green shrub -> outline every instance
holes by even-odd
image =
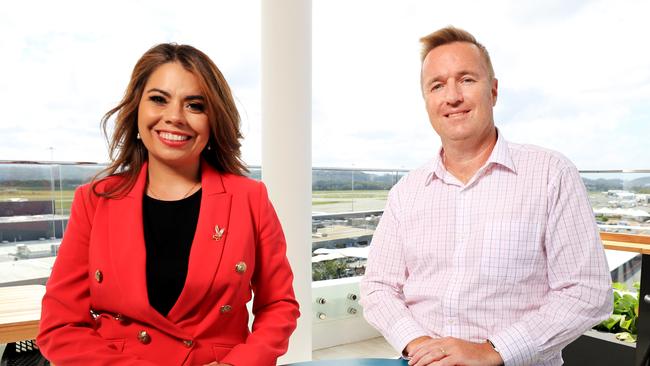
[[[614,306],[613,313],[610,318],[595,326],[594,329],[608,332],[615,333],[617,339],[628,342],[636,342],[637,336],[637,326],[639,306],[639,296],[640,284],[636,282],[633,286],[636,291],[636,296],[628,290],[628,289],[623,283],[613,283]]]

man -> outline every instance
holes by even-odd
[[[442,148],[433,160],[408,174],[391,190],[383,216],[372,241],[366,274],[361,284],[362,303],[366,319],[381,331],[390,344],[410,360],[408,365],[562,365],[561,349],[586,330],[608,317],[612,309],[611,281],[602,245],[584,185],[575,166],[559,153],[528,145],[507,142],[494,125],[493,110],[498,94],[498,86],[487,51],[470,33],[448,26],[423,38],[421,81],[422,92],[431,124],[441,139]]]

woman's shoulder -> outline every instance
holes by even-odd
[[[77,188],[78,194],[82,195],[85,200],[89,200],[94,202],[102,198],[104,194],[113,191],[121,184],[125,182],[126,178],[118,174],[105,177],[95,178],[88,182],[81,185]]]
[[[254,179],[247,176],[234,174],[230,173],[221,173],[221,177],[226,191],[235,192],[258,193],[262,190],[266,190],[263,182]]]

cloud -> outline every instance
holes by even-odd
[[[0,147],[0,159],[23,159],[50,160],[52,149],[56,160],[107,160],[106,146],[99,128],[99,121],[106,111],[116,105],[121,98],[136,60],[150,47],[161,42],[191,43],[212,57],[229,81],[244,117],[259,115],[259,11],[257,3],[199,1],[182,7],[172,1],[130,1],[122,0],[105,3],[78,1],[32,1],[6,3],[0,17],[0,33],[10,36],[0,38],[0,49],[3,81],[0,85],[0,99],[5,112],[2,120],[3,143]],[[259,156],[259,148],[250,149],[253,156]],[[251,121],[243,120],[250,130],[260,129],[250,126]]]
[[[649,168],[650,150],[643,136],[649,136],[650,98],[650,48],[644,46],[650,25],[645,18],[650,12],[650,2],[639,0],[617,2],[613,0],[529,2],[511,0],[442,2],[409,0],[313,0],[312,80],[313,86],[313,162],[314,166],[417,167],[435,154],[440,142],[429,124],[419,90],[419,37],[450,24],[470,30],[490,51],[501,89],[495,113],[496,121],[509,139],[557,149],[575,161],[579,168]],[[105,3],[66,0],[54,2],[30,0],[5,4],[0,17],[0,34],[11,35],[0,38],[1,69],[0,102],[2,109],[0,159],[49,159],[52,151],[56,160],[107,160],[106,149],[98,124],[103,114],[120,100],[133,66],[144,51],[156,43],[171,41],[192,44],[210,55],[232,86],[242,118],[244,160],[252,165],[261,163],[260,42],[259,1],[199,1],[186,8],[170,1],[116,1]]]
[[[650,33],[650,26],[645,17],[650,11],[648,2],[634,1],[623,4],[610,0],[592,1],[555,1],[539,3],[500,0],[491,2],[467,1],[449,2],[403,1],[356,1],[339,17],[343,4],[337,1],[315,2],[314,37],[314,165],[321,161],[334,161],[346,166],[359,160],[392,166],[415,167],[430,158],[439,144],[428,124],[417,88],[419,67],[417,41],[420,36],[450,24],[469,30],[489,49],[500,85],[500,94],[495,113],[497,123],[509,139],[555,148],[576,161],[579,168],[608,169],[625,167],[641,169],[650,166],[649,147],[642,141],[648,120],[635,117],[648,114],[650,107],[650,49],[643,47],[645,34]],[[322,136],[345,143],[335,148],[320,140]]]

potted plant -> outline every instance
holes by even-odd
[[[565,366],[592,365],[596,366],[601,365],[633,365],[635,361],[638,316],[639,312],[639,294],[640,284],[635,282],[633,293],[623,283],[613,283],[613,296],[614,300],[613,313],[609,318],[599,324],[563,349],[563,358],[565,362]]]

